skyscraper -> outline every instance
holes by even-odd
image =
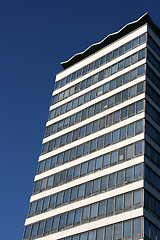
[[[49,118],[46,124],[46,130],[41,153],[38,162],[38,171],[35,177],[34,189],[30,201],[29,213],[25,223],[25,229],[23,239],[28,240],[37,238],[41,240],[114,240],[126,239],[130,240],[143,239],[160,240],[160,30],[153,22],[147,12],[140,19],[125,26],[119,31],[108,36],[100,42],[91,46],[83,52],[76,55],[61,64],[64,70],[57,74],[52,101],[49,111]]]

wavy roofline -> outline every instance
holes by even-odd
[[[63,62],[61,62],[61,66],[65,69],[84,59],[94,53],[108,45],[113,42],[127,34],[139,27],[147,23],[151,26],[156,33],[157,33],[158,30],[158,35],[160,38],[160,29],[154,23],[149,15],[149,14],[147,11],[146,13],[139,18],[139,19],[134,21],[127,24],[118,31],[110,34],[102,40],[100,42],[96,43],[93,44],[83,51],[79,53],[77,53],[68,60]]]

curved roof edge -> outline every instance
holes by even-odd
[[[136,29],[146,23],[150,24],[149,25],[158,36],[160,39],[160,29],[152,20],[150,16],[147,12],[137,20],[130,23],[129,23],[122,28],[118,31],[114,33],[110,34],[105,38],[101,41],[97,43],[93,44],[84,51],[76,54],[68,60],[61,63],[61,66],[65,69],[84,59],[94,53],[120,38]]]

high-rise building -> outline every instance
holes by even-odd
[[[91,46],[82,53],[77,54],[67,61],[62,63],[63,71],[57,74],[52,102],[49,111],[49,118],[46,125],[46,130],[41,153],[38,162],[38,171],[35,177],[34,189],[30,201],[29,213],[25,223],[25,229],[23,239],[28,240],[37,238],[41,240],[114,240],[126,239],[130,240],[143,239],[160,240],[160,30],[153,22],[147,12],[140,19],[125,26],[119,31],[108,36],[100,42]]]

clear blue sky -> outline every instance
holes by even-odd
[[[160,26],[160,13],[159,15],[160,4],[159,0],[155,1],[139,0],[130,1],[88,0],[15,0],[0,0],[0,77],[1,85],[0,89],[1,119],[0,129],[1,136],[0,153],[1,151],[0,179],[1,184],[0,205],[0,239],[7,240],[18,240],[22,238],[24,227],[24,223],[29,207],[29,199],[32,193],[34,176],[37,169],[37,161],[41,151],[41,144],[44,134],[54,84],[55,74],[62,70],[60,62],[68,59],[76,53],[82,51],[92,44],[101,40],[109,34],[118,30],[127,23],[135,20],[148,11],[156,24]]]

